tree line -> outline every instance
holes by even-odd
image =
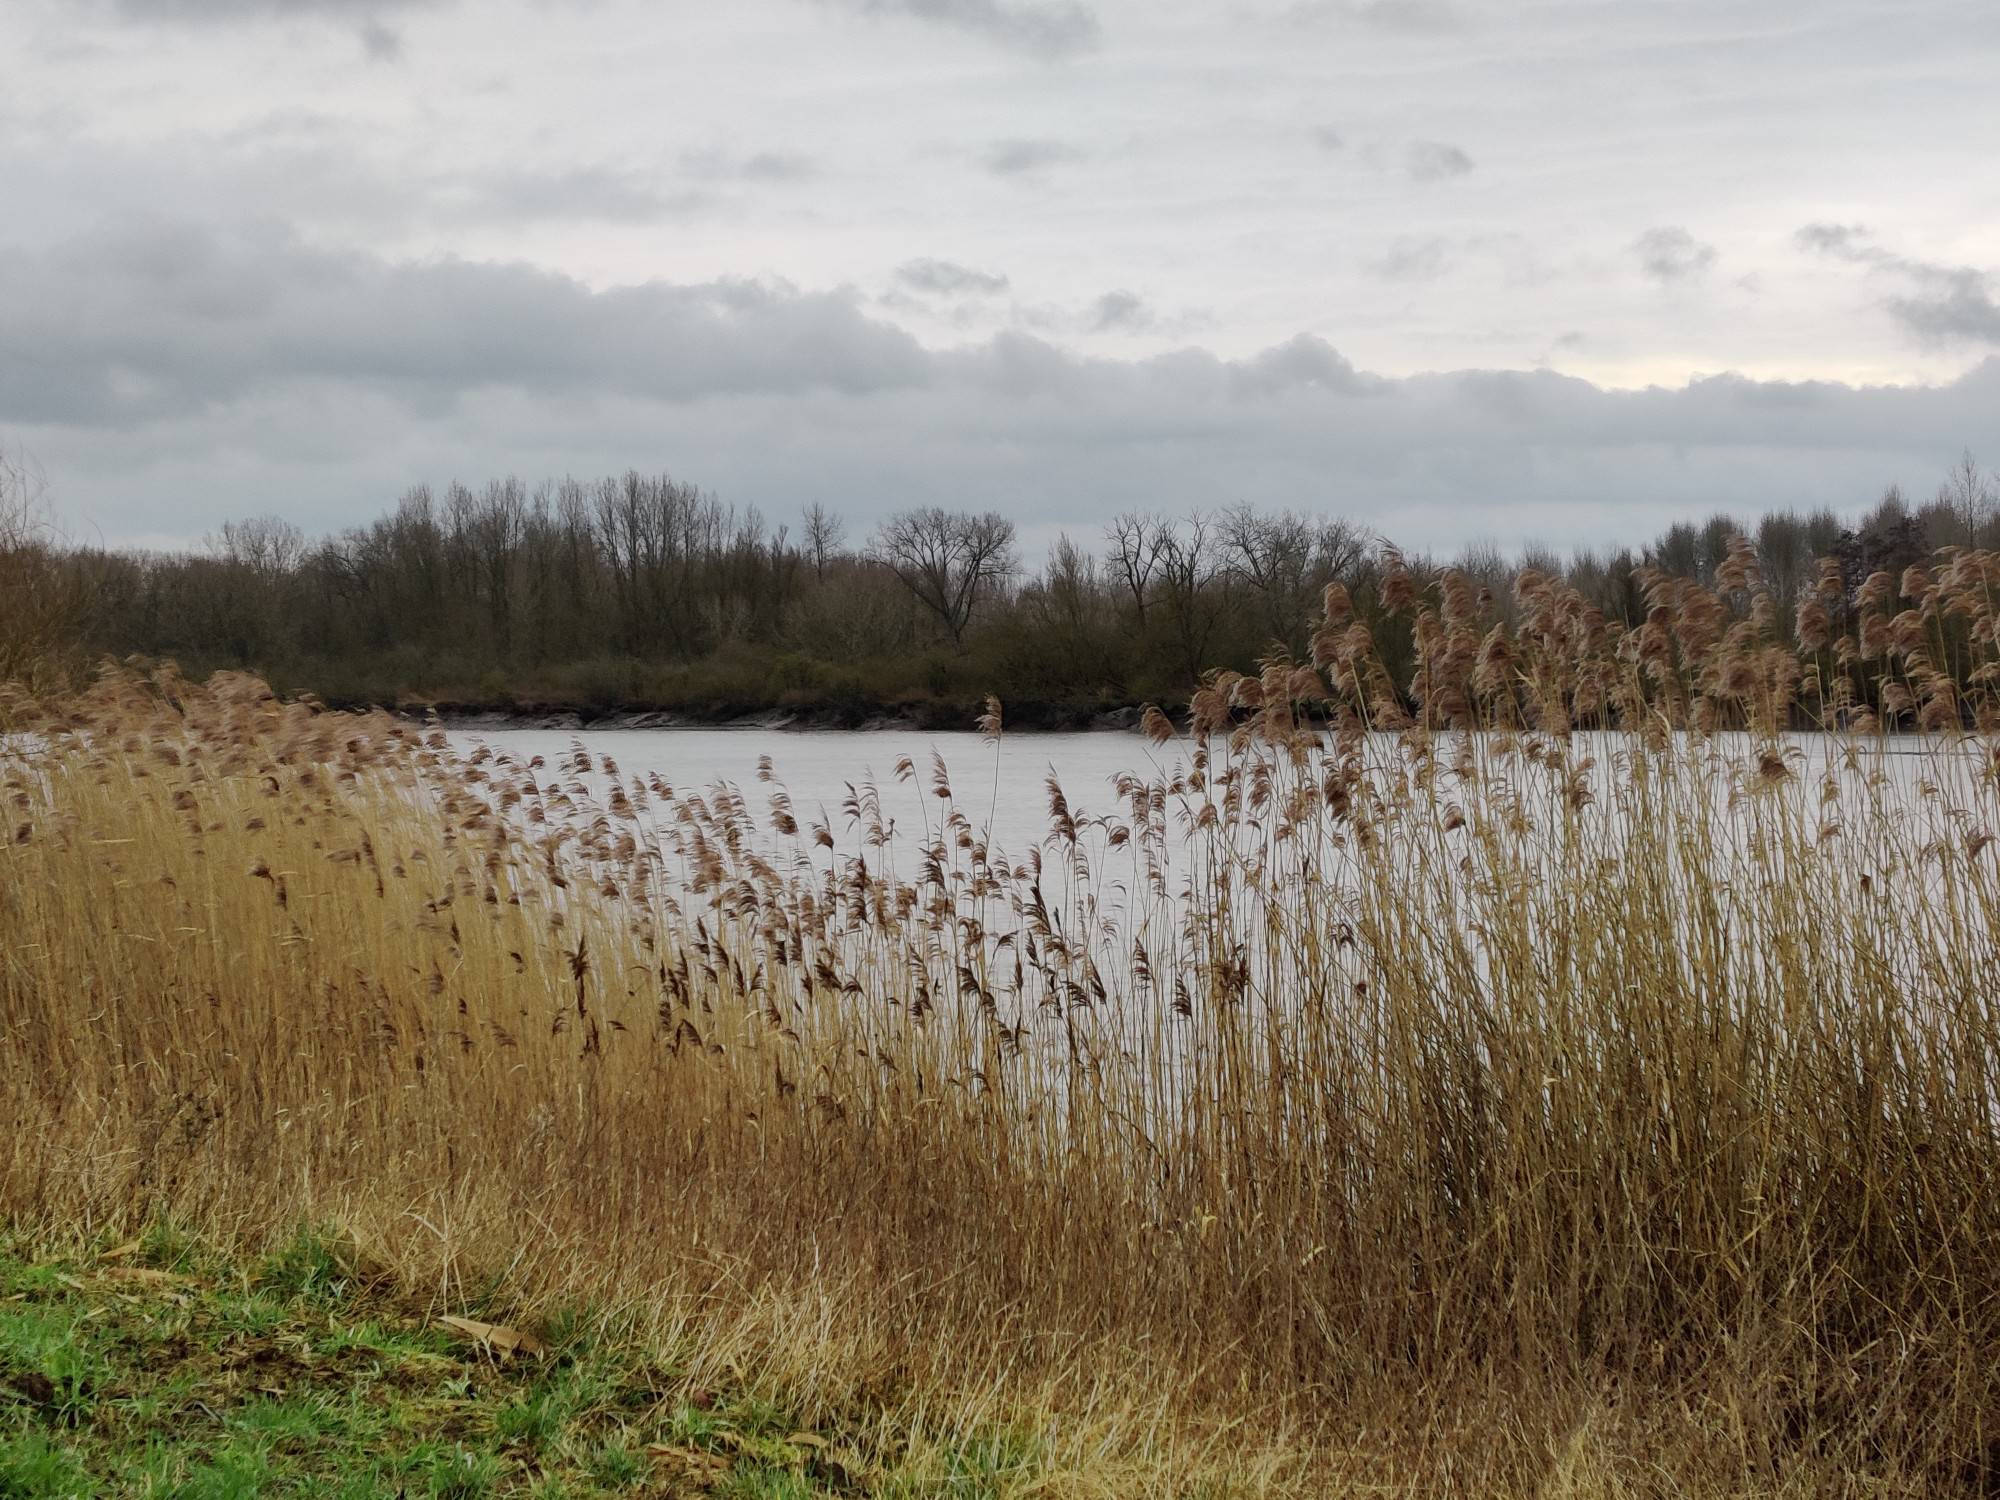
[[[1015,723],[1071,723],[1145,702],[1183,703],[1206,670],[1305,655],[1324,588],[1341,583],[1364,622],[1381,617],[1378,584],[1393,561],[1421,580],[1456,570],[1504,617],[1512,607],[1509,583],[1524,565],[1569,582],[1613,623],[1642,623],[1647,570],[1711,582],[1738,534],[1748,538],[1779,606],[1796,605],[1820,578],[1819,558],[1834,558],[1851,597],[1875,571],[1899,574],[1945,546],[2000,547],[1995,479],[1966,454],[1921,504],[1892,488],[1864,515],[1844,521],[1831,508],[1673,525],[1645,544],[1601,552],[1472,548],[1450,558],[1394,554],[1389,541],[1339,516],[1232,506],[1178,516],[1128,512],[1088,539],[1061,537],[1040,567],[1025,567],[1014,523],[1001,515],[918,506],[859,534],[821,504],[782,524],[670,475],[625,474],[600,480],[413,488],[373,523],[317,539],[277,516],[229,523],[201,549],[172,553],[54,546],[22,530],[0,558],[39,558],[40,598],[62,601],[68,635],[80,655],[174,659],[191,672],[240,667],[337,704],[432,703],[464,709],[679,712],[708,718],[789,709],[849,722],[892,711],[939,724],[964,722],[987,692],[1002,696]]]

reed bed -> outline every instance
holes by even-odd
[[[875,1410],[900,1442],[989,1423],[1035,1430],[1047,1460],[1039,1493],[1988,1494],[2000,1484],[2000,787],[2000,556],[1960,551],[1845,600],[1830,577],[1786,626],[1741,548],[1712,589],[1660,577],[1645,626],[1621,633],[1555,582],[1524,574],[1509,615],[1451,575],[1423,589],[1392,565],[1383,596],[1414,644],[1415,680],[1392,681],[1373,630],[1331,589],[1311,660],[1210,679],[1182,724],[1149,714],[1156,770],[1121,778],[1096,816],[1051,783],[1049,833],[1034,849],[993,849],[942,765],[901,767],[934,808],[917,837],[888,834],[881,789],[857,785],[836,826],[802,823],[767,767],[746,791],[628,777],[580,747],[557,765],[456,750],[434,729],[277,701],[255,680],[108,671],[89,692],[10,703],[0,887],[0,1207],[16,1220],[125,1228],[162,1213],[250,1238],[326,1218],[444,1303],[500,1288],[531,1303],[593,1295],[685,1337],[705,1361],[822,1411]]]

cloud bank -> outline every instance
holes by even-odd
[[[934,502],[1006,509],[1033,535],[1093,530],[1122,508],[1207,508],[1237,500],[1341,510],[1415,544],[1455,545],[1478,533],[1584,542],[1639,537],[1666,516],[1789,503],[1863,504],[1893,478],[1921,479],[1964,444],[2000,441],[2000,358],[1946,385],[1874,388],[1714,376],[1675,387],[1620,392],[1544,371],[1462,371],[1391,378],[1359,370],[1327,340],[1307,333],[1237,360],[1192,347],[1138,359],[1090,358],[1018,332],[938,350],[870,314],[857,296],[768,282],[640,283],[595,290],[559,273],[486,260],[405,261],[316,247],[279,230],[231,233],[150,221],[104,230],[48,249],[0,254],[0,348],[0,429],[63,476],[62,504],[111,539],[197,537],[231,516],[278,509],[321,528],[364,519],[416,478],[602,471],[627,464],[672,468],[779,518],[818,498],[863,523],[905,505]],[[944,262],[910,262],[902,281],[981,291],[1005,278]],[[1145,311],[1114,292],[1096,311],[1113,323]]]

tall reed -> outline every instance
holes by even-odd
[[[748,790],[632,778],[580,747],[556,765],[457,751],[435,730],[276,701],[254,680],[106,677],[82,696],[18,701],[3,773],[12,831],[0,863],[0,1100],[17,1127],[0,1150],[0,1201],[10,1213],[122,1225],[163,1210],[246,1230],[328,1213],[448,1299],[479,1275],[522,1291],[645,1299],[743,1368],[833,1406],[894,1389],[913,1411],[1046,1408],[1077,1437],[1076,1482],[1116,1454],[1128,1493],[1190,1475],[1272,1492],[1988,1492],[1999,1483],[2000,883],[1995,555],[1967,552],[1862,589],[1850,637],[1833,638],[1833,583],[1802,607],[1794,649],[1742,548],[1711,590],[1657,577],[1645,626],[1622,634],[1555,582],[1523,574],[1515,629],[1454,575],[1425,590],[1392,568],[1385,594],[1412,633],[1415,680],[1392,681],[1375,638],[1330,589],[1311,660],[1210,679],[1182,727],[1149,714],[1158,772],[1123,776],[1095,815],[1051,782],[1048,835],[1030,850],[992,848],[942,765],[899,767],[933,807],[918,838],[888,832],[884,788],[856,786],[837,826],[802,824],[768,766]],[[1864,702],[1849,668],[1870,652],[1887,686]]]

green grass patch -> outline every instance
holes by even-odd
[[[1029,1491],[1039,1472],[1032,1448],[1003,1434],[923,1455],[871,1452],[841,1433],[802,1431],[794,1412],[764,1396],[693,1388],[672,1359],[584,1309],[556,1315],[530,1329],[545,1353],[502,1360],[359,1273],[337,1236],[310,1231],[247,1265],[235,1263],[163,1225],[134,1242],[89,1253],[49,1253],[0,1234],[0,1500],[116,1494],[194,1500],[293,1495],[481,1500],[488,1496],[710,1495],[755,1500],[858,1495],[1001,1497]]]

